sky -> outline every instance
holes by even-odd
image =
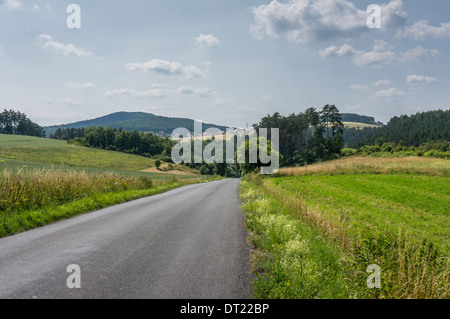
[[[245,127],[259,122],[262,117],[278,112],[284,115],[302,112],[311,106],[320,109],[326,104],[335,104],[341,112],[369,115],[385,123],[394,116],[407,115],[429,110],[450,109],[450,0],[386,0],[382,1],[318,0],[167,0],[163,1],[139,0],[0,0],[0,108],[19,110],[41,126],[70,123],[93,118],[120,111],[137,111],[172,117],[185,117],[231,127]],[[371,22],[380,21],[380,28],[369,28],[367,21],[373,12],[366,10],[372,3],[381,9],[379,18],[373,14]],[[71,3],[78,5],[79,12],[70,8]]]

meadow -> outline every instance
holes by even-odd
[[[80,214],[143,197],[160,193],[184,185],[212,180],[216,178],[197,175],[194,170],[188,171],[184,170],[182,175],[162,173],[149,173],[142,171],[155,165],[153,159],[135,155],[70,145],[62,141],[24,136],[0,135],[0,237],[6,236],[51,223]]]
[[[450,298],[450,245],[450,212],[450,181],[448,177],[449,160],[410,157],[406,158],[349,158],[303,167],[281,169],[276,177],[263,178],[254,176],[242,182],[241,189],[247,226],[251,234],[251,241],[255,248],[253,264],[257,279],[254,284],[256,295],[263,298],[295,298],[299,295],[305,296],[297,290],[306,285],[314,292],[305,297],[321,298],[325,296],[335,298]],[[366,284],[367,275],[366,268],[373,263],[382,268],[382,289],[369,289]],[[300,242],[303,250],[294,255],[290,264],[285,261],[293,245],[297,247]]]

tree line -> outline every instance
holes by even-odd
[[[63,134],[68,132],[83,132],[83,137],[75,137],[68,142],[70,143],[90,147],[116,151],[139,155],[150,157],[161,157],[162,160],[169,161],[171,154],[171,149],[176,143],[167,137],[162,138],[152,133],[146,133],[134,131],[126,131],[121,128],[117,129],[109,127],[106,128],[100,127],[91,127],[85,128],[81,131],[77,129],[67,129],[61,130]]]
[[[269,132],[273,128],[279,128],[280,141],[279,142],[281,158],[281,166],[296,166],[309,164],[319,161],[334,159],[338,157],[343,147],[343,140],[342,136],[344,126],[342,122],[342,116],[336,106],[327,104],[319,111],[315,108],[309,108],[304,112],[284,116],[277,112],[262,118],[258,124],[254,125],[255,129],[263,128],[267,128]],[[270,133],[268,139],[271,140]]]
[[[28,119],[25,114],[17,111],[4,109],[4,110],[0,115],[0,134],[26,135],[40,137],[45,137],[45,133],[42,127]]]
[[[450,141],[450,110],[438,110],[436,111],[420,112],[411,116],[403,115],[394,117],[389,121],[387,125],[379,128],[365,128],[361,130],[354,128],[346,128],[343,136],[346,147],[357,148],[367,145],[374,145],[379,138],[387,142],[409,146],[413,146],[417,147],[431,141]]]

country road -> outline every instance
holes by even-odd
[[[141,298],[196,299],[215,298],[238,299],[251,297],[250,288],[249,260],[250,248],[247,243],[238,194],[239,179],[227,179],[209,183],[190,185],[161,194],[104,209],[10,237],[0,239],[0,298]],[[67,267],[73,263],[80,267],[81,288],[68,289],[66,282],[71,273],[67,272]]]

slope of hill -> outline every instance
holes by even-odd
[[[130,172],[134,175],[140,175],[140,171],[155,167],[155,160],[150,158],[126,153],[72,145],[64,141],[42,138],[26,136],[0,134],[0,169],[5,168],[27,168],[31,169],[36,168],[64,168],[103,171],[119,171],[122,173]],[[194,175],[198,172],[184,166],[180,172],[177,165],[173,165],[174,169],[167,172],[171,174]],[[157,173],[162,174],[168,171],[160,171],[155,169],[152,173]]]
[[[438,110],[434,111],[420,112],[410,116],[405,115],[393,117],[387,125],[377,128],[365,128],[362,130],[347,128],[344,132],[344,141],[347,147],[360,147],[366,145],[373,145],[377,139],[397,144],[400,143],[406,146],[418,146],[427,142],[441,140],[450,141],[450,110]]]
[[[44,127],[47,136],[56,132],[57,128],[79,128],[93,126],[97,126],[117,128],[117,129],[121,128],[128,131],[136,130],[140,132],[151,132],[163,135],[169,135],[177,128],[185,128],[192,132],[194,129],[194,120],[185,118],[173,118],[155,115],[150,113],[138,112],[117,112],[105,116],[89,120],[66,124]],[[217,125],[209,123],[203,123],[203,129],[213,128],[217,128],[224,131],[226,130],[226,126]]]
[[[361,123],[371,125],[378,125],[383,124],[380,122],[376,122],[374,117],[356,114],[354,113],[342,113],[342,122]]]

